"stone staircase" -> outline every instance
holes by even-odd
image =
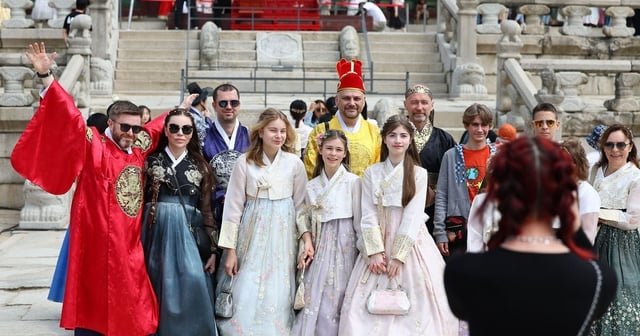
[[[189,58],[188,79],[198,81],[202,87],[209,86],[213,87],[224,82],[232,82],[243,92],[262,92],[267,84],[269,93],[332,93],[336,85],[335,63],[339,58],[339,32],[299,32],[303,45],[303,68],[295,68],[288,71],[278,71],[271,68],[257,67],[255,31],[220,31],[219,63],[212,69],[199,69],[199,31],[159,30],[120,31],[120,37],[113,92],[117,95],[137,94],[174,95],[179,94],[181,69],[185,69],[185,59]],[[420,82],[428,84],[437,96],[447,95],[447,86],[435,39],[435,26],[428,26],[426,32],[398,32],[368,33],[373,63],[373,86],[369,80],[371,76],[364,41],[361,34],[361,56],[365,67],[364,74],[369,92],[393,95],[404,94],[406,77],[410,83]],[[264,82],[266,77],[280,78]]]

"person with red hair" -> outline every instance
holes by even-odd
[[[575,234],[580,226],[576,199],[577,187],[572,159],[559,145],[541,137],[522,137],[503,145],[493,158],[489,168],[491,176],[487,189],[487,197],[482,209],[494,202],[501,214],[498,231],[489,239],[488,252],[480,254],[465,254],[450,259],[445,270],[445,285],[451,309],[456,316],[468,322],[470,335],[547,335],[586,335],[592,321],[603,315],[613,298],[617,283],[615,275],[609,268],[595,261],[595,255],[590,249],[579,246],[575,241]],[[552,226],[556,217],[561,224],[556,232]]]

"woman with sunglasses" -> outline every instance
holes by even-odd
[[[145,166],[146,177],[145,194],[145,214],[143,218],[142,241],[144,247],[147,270],[159,304],[160,312],[157,335],[216,335],[213,307],[213,290],[209,274],[213,274],[215,267],[215,254],[207,256],[200,251],[192,233],[192,228],[203,225],[210,237],[218,237],[210,207],[211,191],[214,185],[213,176],[208,164],[200,152],[199,141],[192,114],[185,109],[178,108],[169,112],[164,121],[164,132],[160,139],[157,150],[147,158]],[[216,250],[216,245],[212,241],[210,251]]]
[[[640,225],[640,170],[638,166],[637,149],[633,141],[633,133],[626,127],[618,123],[609,127],[603,134],[600,140],[601,159],[592,170],[590,178],[592,184],[602,199],[599,214],[600,228],[596,236],[595,245],[600,261],[613,269],[617,276],[619,284],[615,299],[606,314],[593,325],[594,335],[637,335],[640,330],[640,236],[638,232]]]

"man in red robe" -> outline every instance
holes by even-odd
[[[71,212],[68,271],[60,325],[64,328],[76,330],[76,335],[147,335],[155,333],[158,322],[158,306],[145,268],[143,251],[140,240],[140,221],[143,190],[142,169],[146,156],[152,152],[162,131],[164,115],[141,127],[141,111],[130,101],[117,101],[108,110],[108,126],[103,136],[93,127],[87,127],[71,96],[55,81],[50,71],[56,53],[46,54],[44,43],[30,45],[27,55],[45,86],[40,106],[17,143],[11,155],[11,162],[16,171],[49,193],[62,195],[77,181]]]

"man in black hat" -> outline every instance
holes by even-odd
[[[198,94],[198,97],[193,102],[190,111],[193,117],[201,146],[204,146],[204,143],[208,128],[211,123],[210,114],[205,104],[207,98],[213,90],[210,88],[201,89],[197,82],[192,82],[187,85],[188,94]]]

